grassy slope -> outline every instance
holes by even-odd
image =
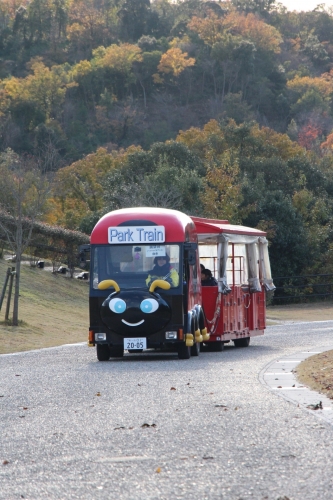
[[[33,268],[28,265],[22,265],[19,306],[19,314],[20,326],[14,327],[4,324],[7,300],[7,293],[0,313],[0,354],[15,352],[86,341],[89,327],[88,312],[88,286],[87,282],[75,279],[71,279],[61,274],[55,275],[44,269]],[[4,284],[7,268],[13,264],[0,259],[0,292]],[[11,319],[12,315],[13,295],[9,318]]]
[[[289,323],[294,322],[304,322],[333,320],[333,305],[331,301],[323,302],[304,304],[295,304],[279,306],[269,306],[267,309],[267,324],[269,325],[287,322]]]

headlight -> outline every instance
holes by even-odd
[[[105,341],[106,339],[106,333],[95,333],[95,341]]]
[[[165,338],[168,339],[177,339],[177,331],[169,331],[165,333]]]

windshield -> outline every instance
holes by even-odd
[[[98,283],[104,280],[114,280],[121,289],[140,288],[148,286],[155,279],[164,279],[170,283],[172,287],[179,287],[179,258],[180,252],[179,245],[173,244],[168,245],[99,245],[92,248],[93,253],[92,260],[92,287],[97,290]]]

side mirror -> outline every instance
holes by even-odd
[[[79,266],[81,269],[85,269],[88,265],[90,261],[90,245],[81,245],[79,248]]]

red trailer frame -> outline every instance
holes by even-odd
[[[232,225],[225,221],[192,217],[198,236],[200,262],[207,267],[206,260],[211,265],[213,273],[218,282],[217,286],[202,287],[202,303],[205,313],[207,329],[210,334],[210,340],[206,343],[212,348],[222,350],[223,344],[232,340],[237,347],[245,347],[249,345],[250,337],[263,334],[266,327],[266,291],[275,289],[272,281],[268,253],[268,245],[265,232],[247,227]]]

